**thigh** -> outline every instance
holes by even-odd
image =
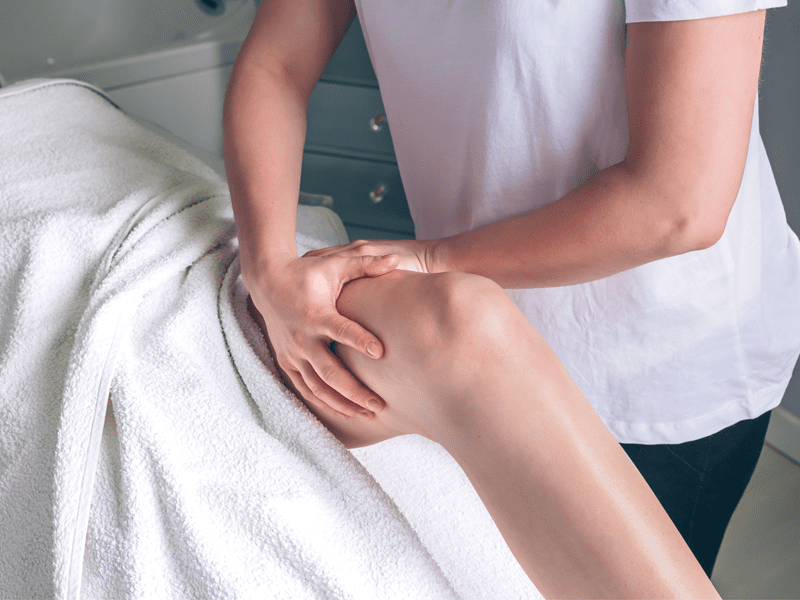
[[[366,386],[386,400],[387,406],[371,420],[358,416],[346,419],[342,415],[321,410],[306,401],[306,405],[337,438],[350,448],[373,444],[398,435],[413,433],[429,436],[424,424],[435,409],[434,399],[438,393],[428,375],[431,359],[421,349],[435,344],[436,316],[426,309],[435,293],[438,274],[425,274],[398,270],[379,277],[358,279],[345,284],[336,306],[343,315],[359,323],[378,337],[384,345],[384,355],[376,361],[347,346],[334,343],[333,350],[345,366]]]

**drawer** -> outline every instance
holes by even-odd
[[[389,162],[363,160],[311,152],[304,152],[300,187],[304,192],[331,195],[334,200],[332,208],[340,217],[345,224],[367,228],[383,229],[410,234],[414,232],[413,222],[410,215],[397,165]]]
[[[324,82],[320,81],[315,87],[309,100],[307,118],[306,145],[363,151],[385,155],[388,160],[394,160],[394,151],[379,89]]]

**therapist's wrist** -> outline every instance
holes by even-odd
[[[490,278],[504,287],[510,287],[497,277],[499,272],[496,256],[492,259],[486,260],[492,248],[483,247],[479,246],[480,240],[475,240],[471,231],[431,241],[427,251],[428,268],[430,273],[449,272],[459,272],[475,274]]]
[[[245,285],[249,288],[248,284],[258,282],[276,276],[280,275],[288,262],[297,258],[297,252],[295,248],[283,248],[248,252],[240,247],[241,274]]]
[[[441,238],[426,241],[425,256],[425,265],[428,273],[437,273],[461,270],[464,270],[457,268],[453,260],[453,255],[452,238]]]

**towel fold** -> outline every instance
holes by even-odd
[[[377,599],[538,598],[458,467],[438,446],[412,436],[360,451],[358,462],[280,382],[259,330],[247,313],[227,186],[209,166],[129,119],[98,90],[77,81],[43,79],[0,90],[0,385],[0,597]],[[326,208],[300,206],[298,214],[298,251],[345,242],[340,221]],[[442,507],[421,487],[447,481],[450,506]],[[413,464],[399,470],[392,458],[403,455],[416,457],[422,476],[415,479]],[[389,496],[384,488],[405,480],[413,482]]]

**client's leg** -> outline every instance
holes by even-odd
[[[419,433],[443,445],[464,469],[524,570],[547,597],[719,597],[653,493],[568,375],[558,359],[501,288],[486,278],[456,273],[429,275],[396,271],[380,278],[356,280],[346,285],[337,304],[341,313],[364,325],[384,342],[385,356],[376,362],[346,347],[337,347],[337,353],[356,376],[387,401],[387,407],[372,420],[317,413],[323,422],[349,446],[363,445],[403,433]]]

